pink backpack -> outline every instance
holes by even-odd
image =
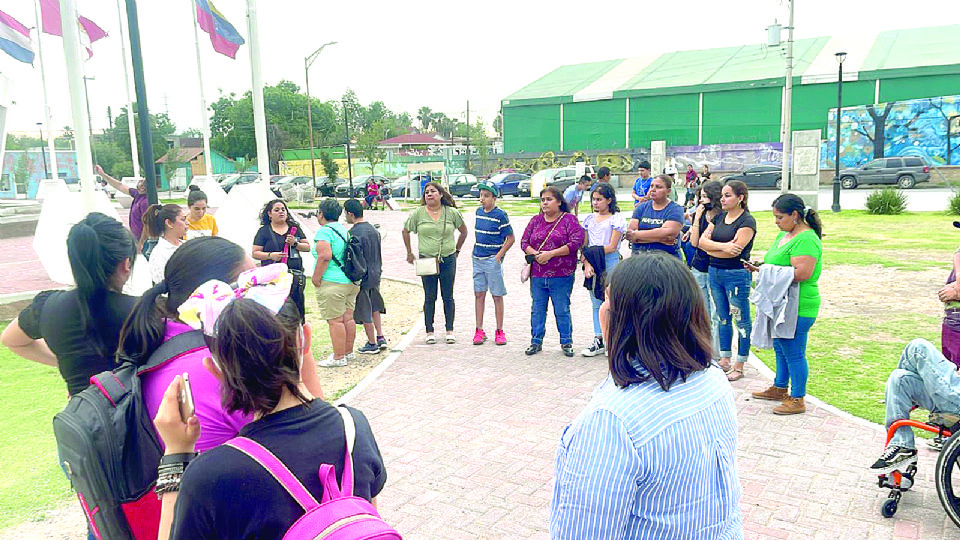
[[[306,513],[292,525],[283,536],[283,540],[403,540],[398,532],[382,520],[371,503],[362,498],[353,496],[353,462],[351,452],[355,437],[355,426],[352,416],[345,407],[335,407],[343,418],[346,440],[346,448],[341,487],[338,483],[334,466],[329,464],[320,464],[319,475],[323,489],[322,500],[318,503],[316,499],[275,455],[255,441],[240,436],[225,443],[246,454],[269,472],[304,509]]]

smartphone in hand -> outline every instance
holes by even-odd
[[[188,373],[184,372],[181,380],[180,391],[178,395],[180,417],[185,424],[189,418],[195,414],[195,409],[193,396]]]
[[[758,271],[761,264],[764,264],[761,262],[752,262],[747,260],[743,260],[742,262],[744,267],[750,271]]]

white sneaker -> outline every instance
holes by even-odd
[[[456,343],[456,339],[454,335],[455,334],[449,333],[451,334],[446,334],[445,338],[445,342],[448,344],[452,344]]]
[[[350,353],[346,354],[344,358],[348,361],[354,361],[356,360],[356,356],[355,352],[351,351]]]
[[[595,337],[590,347],[582,350],[581,354],[585,357],[592,357],[600,355],[606,354],[606,350],[602,341],[602,338],[599,337]]]
[[[426,336],[425,341],[426,344],[434,344],[436,343],[436,339],[434,334],[429,332]]]
[[[344,367],[348,365],[348,361],[346,356],[339,359],[335,359],[332,353],[328,358],[317,363],[321,367],[327,368],[340,367]]]

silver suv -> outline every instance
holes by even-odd
[[[920,182],[928,182],[930,177],[930,170],[920,157],[890,157],[874,159],[857,168],[845,169],[840,172],[840,182],[842,187],[846,189],[853,189],[862,184],[896,184],[902,189],[910,189]]]

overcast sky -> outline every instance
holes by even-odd
[[[263,79],[268,86],[286,78],[304,87],[303,58],[327,41],[339,42],[326,48],[311,69],[311,95],[324,100],[338,98],[351,87],[364,105],[379,99],[393,110],[414,114],[422,105],[461,119],[469,99],[472,122],[480,115],[489,126],[499,108],[500,100],[561,65],[647,55],[674,51],[764,43],[767,28],[775,19],[786,25],[788,3],[774,0],[628,2],[611,0],[541,2],[526,0],[472,2],[379,0],[328,2],[301,0],[258,0]],[[191,24],[193,0],[140,0],[139,17],[150,112],[168,112],[179,129],[200,128],[199,88]],[[798,0],[795,10],[796,38],[874,33],[878,31],[956,23],[955,0],[918,0],[908,3],[878,0],[867,3],[854,0]],[[83,66],[88,76],[93,129],[107,128],[107,105],[116,113],[126,103],[116,0],[77,0],[80,13],[94,20],[111,35],[94,45],[94,57]],[[251,87],[245,0],[216,0],[215,5],[247,40],[234,61],[213,51],[206,33],[200,35],[207,103],[215,101],[220,91],[241,94]],[[14,105],[8,115],[8,132],[36,131],[36,122],[43,120],[40,70],[0,53],[0,72],[14,81]],[[72,125],[61,38],[43,35],[48,89],[56,127]],[[3,9],[29,27],[34,27],[33,0],[3,0]]]

